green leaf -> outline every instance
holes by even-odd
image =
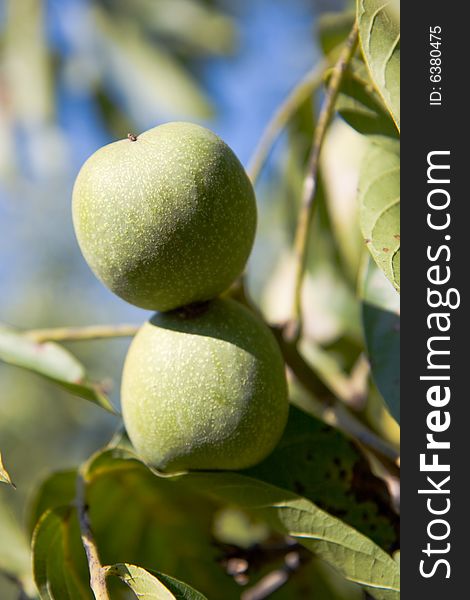
[[[364,331],[368,355],[374,380],[391,413],[398,422],[400,421],[400,330],[399,297],[382,272],[370,260],[366,271],[362,288],[362,314]]]
[[[362,232],[370,252],[377,264],[399,292],[400,286],[400,160],[398,151],[393,151],[372,144],[364,156],[359,181],[359,189],[358,193],[360,208],[360,221]]]
[[[120,449],[112,449],[97,454],[89,464],[87,472],[90,517],[103,563],[116,564],[122,556],[130,557],[130,562],[141,564],[146,568],[156,565],[164,571],[195,586],[209,597],[219,597],[222,589],[225,598],[237,598],[237,587],[216,564],[216,552],[212,545],[211,534],[214,511],[220,505],[235,505],[250,513],[279,533],[291,535],[351,581],[360,584],[378,600],[398,600],[398,569],[394,560],[364,535],[322,510],[310,501],[291,492],[239,473],[194,473],[171,477],[155,476],[142,464]],[[69,492],[65,491],[65,501]]]
[[[0,481],[1,483],[5,483],[13,487],[15,487],[8,472],[4,466],[1,451],[0,454]]]
[[[54,382],[71,393],[94,403],[111,412],[116,412],[107,396],[100,390],[98,385],[88,381],[83,365],[69,352],[59,345],[51,342],[39,343],[0,325],[0,359],[9,364],[30,370]]]
[[[71,507],[59,507],[45,513],[40,520],[34,532],[32,544],[33,556],[33,571],[35,580],[41,600],[93,600],[93,595],[87,583],[88,577],[88,568],[83,548],[80,539],[78,522],[75,509]]]
[[[100,454],[92,461],[87,472],[88,488],[87,498],[90,508],[90,518],[103,564],[116,564],[124,561],[147,568],[156,568],[160,571],[185,582],[197,589],[210,598],[224,597],[228,600],[239,597],[238,587],[218,563],[220,553],[213,543],[212,530],[214,515],[219,506],[201,495],[202,490],[183,490],[170,479],[155,476],[141,463],[135,460],[123,458],[127,453],[117,449]]]
[[[248,476],[296,493],[313,502],[322,509],[336,516],[368,537],[381,547],[388,551],[396,548],[398,541],[398,520],[396,514],[391,510],[388,492],[384,482],[372,473],[367,462],[352,442],[340,432],[291,405],[288,423],[282,439],[271,455],[260,464],[242,473]]]
[[[360,41],[365,59],[372,78],[376,87],[393,118],[399,131],[400,128],[400,26],[396,0],[357,0],[357,15]]]
[[[368,136],[374,143],[389,144],[390,138],[394,140],[399,138],[399,133],[388,111],[381,98],[373,86],[365,65],[361,59],[355,58],[348,66],[344,74],[336,106],[338,111],[347,123],[360,133]]]
[[[180,581],[166,575],[153,571],[149,571],[137,566],[121,563],[107,568],[107,575],[113,575],[118,577],[125,583],[126,583],[139,599],[148,600],[152,599],[157,600],[205,600],[206,597],[199,593],[195,589]]]
[[[44,513],[51,509],[72,504],[76,495],[76,487],[77,473],[75,469],[71,469],[64,471],[60,471],[48,476],[38,487],[34,494],[28,510],[28,529],[30,534],[32,534],[38,522]]]
[[[357,448],[345,435],[295,406],[291,406],[287,426],[281,439],[274,451],[261,463],[240,473],[293,492],[312,501],[324,510],[341,519],[371,539],[387,552],[397,548],[399,523],[397,516],[390,507],[390,498],[385,483],[373,474],[367,462]],[[125,435],[116,441],[111,452],[100,452],[93,460],[90,466],[91,473],[108,469],[110,459],[138,459]],[[41,496],[54,495],[54,491],[61,487],[68,474],[63,472],[62,478],[47,484]],[[73,480],[68,488],[73,496]]]
[[[332,566],[349,580],[361,585],[378,600],[398,600],[398,567],[391,557],[364,535],[322,510],[312,502],[293,493],[243,474],[211,472],[207,473],[191,473],[170,477],[154,477],[155,496],[165,490],[173,495],[175,503],[187,498],[190,490],[197,494],[191,502],[193,509],[197,504],[197,495],[202,494],[209,496],[215,502],[237,506],[249,512],[257,519],[265,522],[278,533],[290,535]],[[119,478],[121,486],[132,487],[135,496],[136,484],[125,484],[123,477],[135,482],[137,473],[145,479],[149,473],[142,464],[134,459],[123,459],[126,453],[118,450],[118,458],[114,458],[115,449],[98,454],[90,464],[87,477],[91,480],[91,490],[96,477]],[[99,509],[107,512],[109,519],[110,501],[100,495],[101,502],[105,504]],[[93,516],[93,508],[100,505],[90,495],[90,509]],[[159,529],[159,537],[165,536],[164,527]],[[186,581],[194,582],[189,577],[180,577]],[[184,486],[185,492],[179,489],[179,484]],[[202,585],[194,585],[205,592]],[[120,507],[125,503],[118,499]],[[154,519],[159,511],[152,513]],[[166,546],[167,553],[172,544]],[[150,515],[146,521],[148,527]],[[194,527],[194,522],[188,531]]]
[[[399,600],[399,569],[393,558],[378,547],[372,541],[349,526],[320,509],[313,503],[290,492],[237,473],[217,473],[191,473],[177,477],[182,484],[197,488],[210,497],[220,501],[235,504],[267,523],[275,530],[292,537],[343,574],[345,578],[360,585],[371,595],[378,600]]]
[[[220,552],[214,545],[212,530],[215,514],[220,506],[201,494],[202,490],[192,490],[175,485],[173,478],[157,477],[125,450],[115,448],[97,454],[89,463],[86,475],[90,520],[100,554],[101,562],[108,565],[124,562],[139,565],[146,569],[157,567],[159,571],[186,582],[210,598],[222,597],[227,600],[236,600],[239,596],[239,587],[219,564]],[[62,474],[62,481],[43,483],[43,493],[36,500],[36,505],[46,509],[48,502],[58,503],[60,494],[67,503],[72,491],[66,475]]]
[[[157,565],[169,570],[181,578],[187,576],[196,582],[203,583],[212,597],[217,597],[217,590],[224,590],[224,597],[235,600],[237,587],[217,563],[218,550],[213,546],[211,530],[214,505],[191,492],[182,498],[180,489],[161,478],[157,478],[140,462],[133,460],[122,460],[122,456],[131,457],[126,451],[117,449],[100,453],[91,463],[88,473],[87,501],[90,507],[90,518],[102,562],[111,563],[119,559],[141,560],[146,568]],[[55,530],[58,539],[54,552],[60,556],[65,554],[70,559],[66,565],[49,563],[49,569],[62,575],[44,575],[45,567],[41,567],[47,557],[40,554],[41,546],[34,542],[37,579],[55,587],[53,600],[62,600],[59,586],[63,580],[72,590],[78,585],[88,586],[87,572],[82,568],[76,570],[78,578],[73,577],[76,561],[82,562],[79,532],[74,510],[63,508],[74,500],[75,493],[76,471],[70,470],[53,474],[40,486],[31,506],[30,522],[39,522],[35,527],[34,540],[41,534],[46,542]],[[157,577],[175,598],[202,599],[202,595],[189,586],[167,575],[151,571],[152,578]],[[113,589],[111,597],[115,600],[129,597]],[[135,592],[143,593],[143,589],[136,587]]]
[[[218,563],[220,552],[213,544],[212,525],[218,505],[196,491],[183,489],[168,479],[154,476],[140,461],[132,459],[132,454],[119,448],[98,453],[91,461],[87,471],[87,497],[90,519],[102,563],[110,565],[123,562],[139,565],[146,569],[155,568],[189,584],[211,598],[223,597],[227,600],[236,600],[239,596],[239,588]],[[43,483],[35,498],[29,519],[33,521],[46,511],[71,502],[75,493],[75,478],[71,471],[54,474]],[[124,598],[117,589],[112,600]]]

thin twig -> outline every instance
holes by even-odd
[[[40,343],[48,341],[64,342],[65,341],[78,341],[124,337],[133,337],[137,332],[140,326],[129,324],[118,324],[116,325],[97,325],[78,327],[66,327],[42,329],[37,329],[26,331],[24,335],[36,342]]]
[[[304,275],[306,264],[310,225],[312,221],[314,209],[316,205],[315,200],[317,186],[320,155],[328,126],[333,115],[336,100],[341,84],[345,70],[355,51],[358,39],[358,27],[355,23],[333,68],[319,116],[315,129],[312,146],[308,161],[307,174],[305,178],[303,187],[300,214],[296,232],[294,246],[297,262],[295,277],[293,311],[294,332],[299,335],[301,327],[301,295]]]
[[[250,160],[247,170],[249,176],[252,182],[256,182],[274,144],[283,129],[297,110],[302,104],[322,83],[324,79],[325,73],[331,63],[331,59],[325,58],[319,64],[309,71],[299,83],[295,87],[278,108],[266,127],[254,152]]]
[[[105,570],[101,564],[95,540],[91,528],[89,519],[88,508],[86,501],[86,482],[84,474],[79,471],[77,478],[77,491],[76,498],[78,515],[80,527],[82,543],[87,557],[90,576],[90,586],[94,594],[96,600],[110,600],[106,584],[106,577]]]

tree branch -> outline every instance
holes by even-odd
[[[88,513],[88,506],[86,502],[86,481],[83,472],[79,471],[77,478],[77,488],[76,501],[81,534],[81,538],[88,562],[90,577],[90,586],[94,594],[96,600],[110,600],[106,584],[106,576],[104,568],[101,564],[97,548],[91,528]]]
[[[358,441],[387,463],[396,464],[399,454],[390,444],[383,440],[359,420],[348,408],[344,403],[337,399],[335,395],[316,374],[300,353],[295,340],[285,340],[284,329],[271,327],[280,347],[285,361],[298,381],[307,392],[317,401],[321,408],[321,418],[330,425],[342,431],[345,435]]]
[[[116,325],[95,325],[79,327],[66,327],[42,329],[37,329],[26,331],[23,335],[34,341],[40,343],[48,341],[64,342],[65,341],[80,341],[87,340],[104,339],[120,337],[131,337],[136,334],[140,326],[129,324],[118,324]]]
[[[317,188],[319,161],[327,129],[333,114],[335,105],[345,70],[351,59],[357,46],[358,38],[358,27],[355,23],[333,68],[319,116],[315,129],[312,146],[308,161],[307,174],[305,178],[302,192],[301,209],[295,237],[294,247],[297,263],[295,276],[293,310],[293,325],[292,329],[293,335],[299,335],[301,328],[301,295],[306,262],[310,227],[316,203],[314,202]]]

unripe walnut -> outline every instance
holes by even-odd
[[[225,290],[243,270],[253,244],[256,226],[256,204],[252,186],[241,164],[230,148],[209,129],[189,123],[175,122],[161,125],[138,136],[132,136],[101,148],[85,162],[76,180],[73,193],[73,220],[78,241],[86,260],[99,279],[112,291],[129,302],[143,308],[164,311],[215,297]]]
[[[175,311],[156,315],[140,329],[131,345],[124,365],[121,396],[124,421],[130,440],[144,461],[163,471],[210,469],[242,469],[258,463],[272,451],[282,435],[288,415],[287,389],[283,359],[274,336],[264,323],[236,301],[218,299],[201,308],[200,314],[191,314],[186,311]]]

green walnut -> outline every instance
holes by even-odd
[[[138,136],[132,136],[101,148],[86,161],[79,173],[73,190],[73,220],[78,241],[86,260],[99,279],[118,296],[142,308],[164,311],[215,297],[225,290],[243,270],[253,244],[256,226],[256,204],[252,186],[240,162],[230,148],[218,137],[206,128],[191,123],[175,122],[161,125]]]
[[[271,452],[282,435],[288,416],[287,389],[283,359],[276,341],[270,330],[246,308],[234,301],[218,299],[206,305],[199,314],[188,315],[184,310],[155,314],[138,332],[131,345],[124,365],[121,395],[123,418],[130,439],[140,457],[147,463],[162,471],[210,470],[215,469],[239,470],[257,464]]]

